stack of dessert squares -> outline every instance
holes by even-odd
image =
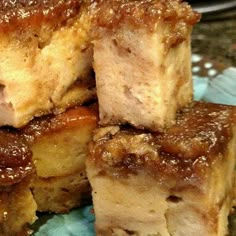
[[[36,211],[43,212],[64,213],[75,207],[91,203],[91,189],[85,172],[85,161],[88,151],[87,147],[92,137],[92,133],[97,125],[98,116],[97,107],[91,103],[96,96],[94,75],[92,69],[92,52],[91,41],[88,33],[90,29],[90,16],[86,4],[78,0],[68,0],[56,1],[52,0],[34,1],[24,1],[18,0],[14,1],[2,0],[0,4],[0,121],[1,130],[0,137],[0,236],[28,235],[32,233],[29,227],[37,218]]]
[[[191,70],[191,28],[200,18],[199,14],[193,11],[188,4],[179,0],[74,0],[12,1],[2,0],[0,4],[0,109],[0,201],[0,236],[21,236],[33,233],[28,226],[37,220],[36,211],[62,213],[91,202],[91,186],[96,222],[96,234],[103,236],[149,235],[174,236],[197,235],[222,236],[228,233],[227,217],[233,205],[233,200],[236,152],[236,107],[220,105],[192,101],[193,93]]]
[[[126,236],[130,235],[141,236],[222,236],[228,234],[228,216],[232,207],[236,154],[236,107],[192,101],[193,90],[191,72],[191,58],[190,37],[192,25],[199,20],[199,15],[191,10],[187,4],[180,1],[124,1],[116,1],[112,4],[102,2],[99,6],[99,18],[96,23],[99,31],[94,40],[94,61],[99,109],[100,123],[101,127],[95,131],[90,149],[90,153],[86,163],[88,177],[93,190],[92,194],[96,219],[96,235],[103,236]]]

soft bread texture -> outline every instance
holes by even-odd
[[[96,218],[96,235],[113,235],[120,236],[133,235],[146,236],[151,235],[174,236],[193,235],[222,236],[228,234],[228,217],[233,203],[236,151],[235,153],[236,139],[236,108],[204,103],[195,103],[189,108],[184,110],[177,118],[176,124],[168,129],[163,134],[157,133],[142,132],[137,130],[115,126],[111,127],[100,128],[95,134],[89,158],[87,160],[87,171],[89,180],[92,186],[94,207]]]
[[[91,189],[85,171],[85,167],[84,169],[71,174],[66,176],[52,177],[46,178],[36,177],[31,187],[34,199],[37,203],[37,210],[41,212],[45,212],[64,213],[70,210],[75,207],[82,206],[86,204],[91,203]]]
[[[192,89],[191,68],[190,37],[179,45],[166,51],[162,36],[158,37],[158,33],[148,33],[144,31],[138,30],[136,32],[124,30],[114,35],[108,36],[94,42],[94,62],[96,74],[98,100],[99,98],[100,120],[101,125],[129,123],[140,128],[146,128],[152,130],[160,130],[171,125],[175,122],[176,112],[192,101],[193,90]],[[156,31],[163,32],[163,25]]]
[[[99,9],[94,21],[98,28],[94,33],[94,66],[96,74],[96,78],[97,94],[99,103],[100,121],[102,125],[120,124],[129,123],[139,128],[144,128],[160,131],[174,123],[177,111],[181,109],[192,101],[191,57],[190,38],[192,26],[198,19],[198,15],[193,12],[187,5],[178,1],[113,1],[112,5],[106,1],[101,1],[97,8]]]
[[[90,46],[88,33],[90,25],[90,18],[87,14],[87,11],[79,10],[74,14],[61,22],[57,17],[58,9],[52,7],[49,9],[54,9],[48,20],[42,20],[40,24],[40,14],[32,10],[32,16],[34,20],[28,22],[28,27],[22,23],[23,19],[13,19],[20,28],[15,27],[14,30],[4,31],[4,23],[0,21],[0,35],[1,39],[0,48],[0,112],[0,125],[9,125],[17,127],[23,126],[35,116],[39,116],[53,112],[58,113],[77,104],[81,104],[94,96],[94,83],[92,79],[89,75],[92,68],[92,50]],[[62,15],[75,11],[74,4],[66,6]],[[15,5],[15,11],[23,12],[27,7],[18,10]],[[39,24],[34,25],[35,19]]]

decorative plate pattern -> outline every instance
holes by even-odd
[[[232,105],[236,105],[236,68],[232,67],[227,68],[223,65],[209,60],[199,55],[194,54],[192,58],[193,65],[192,70],[193,70],[194,90],[194,100],[203,100],[214,103],[218,103]],[[36,222],[37,227],[37,233],[35,233],[35,236],[94,236],[94,220],[95,218],[92,210],[92,206],[88,206],[80,209],[73,210],[69,214],[55,215],[51,215],[40,217],[39,222]],[[231,236],[236,235],[236,217],[231,216],[230,219]]]

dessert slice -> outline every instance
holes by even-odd
[[[80,205],[91,199],[90,194],[90,186],[86,177],[85,164],[85,159],[88,153],[88,144],[92,138],[92,133],[97,125],[97,112],[95,108],[77,107],[56,116],[48,116],[35,119],[26,126],[21,132],[27,139],[31,146],[33,154],[33,159],[35,166],[37,175],[32,184],[32,191],[38,206],[38,211],[66,212],[72,208]]]
[[[96,218],[96,233],[101,236],[120,235],[131,235],[146,236],[153,235],[170,236],[197,235],[218,236],[228,235],[228,217],[232,204],[236,154],[236,107],[205,103],[194,103],[191,107],[184,109],[183,113],[179,114],[175,125],[162,134],[145,132],[127,128],[115,126],[98,129],[90,150],[90,155],[87,161],[87,174],[93,189],[93,199]]]
[[[169,0],[165,1],[153,0],[148,1],[128,0],[123,1],[116,0],[112,1],[95,1],[93,23],[95,28],[93,36],[94,38],[94,67],[96,75],[97,95],[98,95],[101,124],[104,125],[129,123],[139,128],[146,128],[152,130],[160,130],[173,124],[175,120],[176,112],[188,104],[192,101],[191,55],[190,42],[190,37],[192,26],[200,19],[199,14],[193,11],[187,3],[183,3],[179,0]]]
[[[37,177],[35,178],[32,186],[32,190],[34,198],[37,203],[37,210],[41,212],[48,212],[63,213],[67,212],[73,208],[76,207],[91,203],[91,188],[84,170],[83,171],[79,171],[66,176],[53,177],[45,178]]]
[[[28,235],[30,232],[27,226],[36,220],[36,211],[37,207],[30,190],[31,179],[34,172],[33,166],[31,162],[32,153],[26,142],[17,134],[13,131],[2,129],[0,132],[0,203],[0,235],[5,236]]]
[[[65,212],[72,208],[86,203],[91,200],[91,191],[89,183],[86,176],[85,167],[85,161],[88,151],[87,143],[91,140],[93,130],[97,124],[97,109],[94,107],[79,107],[69,110],[62,114],[46,116],[35,119],[29,123],[26,127],[17,130],[1,128],[0,133],[0,235],[6,236],[27,235],[31,233],[27,226],[35,221],[36,217],[36,210],[42,211]]]
[[[82,1],[78,0],[65,0],[57,1],[53,0],[33,1],[17,1],[1,1],[0,4],[0,110],[0,126],[5,125],[9,125],[19,127],[24,125],[35,116],[46,114],[53,112],[57,113],[77,104],[81,104],[94,96],[94,82],[90,74],[92,66],[92,50],[88,33],[90,26],[90,17],[83,6]]]

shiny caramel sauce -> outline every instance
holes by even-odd
[[[96,126],[96,125],[98,121],[98,113],[96,108],[90,107],[78,107],[67,110],[66,112],[65,112],[58,115],[49,115],[37,118],[31,121],[28,125],[23,128],[22,129],[21,133],[26,139],[29,143],[31,143],[37,138],[48,133],[51,134],[51,133],[67,129],[71,129],[85,126],[87,125],[91,125]]]
[[[42,27],[43,24],[57,25],[62,23],[70,18],[75,16],[79,12],[82,0],[2,0],[0,3],[0,30],[5,32],[11,30],[19,30],[19,28],[30,30],[30,29]]]
[[[149,29],[153,29],[153,27],[158,21],[162,20],[168,23],[174,24],[178,23],[190,25],[193,25],[200,20],[200,14],[192,10],[190,6],[185,2],[180,1],[182,0],[114,0],[110,1],[104,0],[93,0],[90,8],[94,15],[94,21],[97,26],[112,29],[122,26],[123,24],[127,24],[135,27],[139,29],[145,27]]]
[[[232,127],[236,119],[236,107],[229,107],[222,105],[216,105],[208,103],[196,103],[193,107],[187,108],[182,112],[184,113],[178,115],[177,121],[176,125],[165,132],[162,136],[158,137],[157,143],[161,146],[161,152],[166,152],[170,154],[179,155],[183,158],[189,159],[193,159],[197,156],[215,155],[220,152],[224,152],[233,134]]]
[[[140,132],[130,128],[129,129],[121,127],[119,131],[114,134],[108,132],[93,143],[90,149],[90,161],[92,160],[94,164],[100,166],[103,171],[113,176],[125,176],[142,172],[156,176],[160,179],[170,179],[181,180],[190,182],[199,181],[203,178],[214,163],[222,161],[226,152],[229,143],[233,136],[233,128],[235,131],[236,121],[236,107],[205,103],[196,102],[178,115],[176,124],[168,129],[163,133]]]
[[[1,129],[0,132],[0,186],[5,186],[14,184],[19,182],[28,175],[32,173],[33,169],[31,161],[32,157],[32,153],[28,145],[24,139],[20,135],[14,131],[11,131],[7,129]]]

